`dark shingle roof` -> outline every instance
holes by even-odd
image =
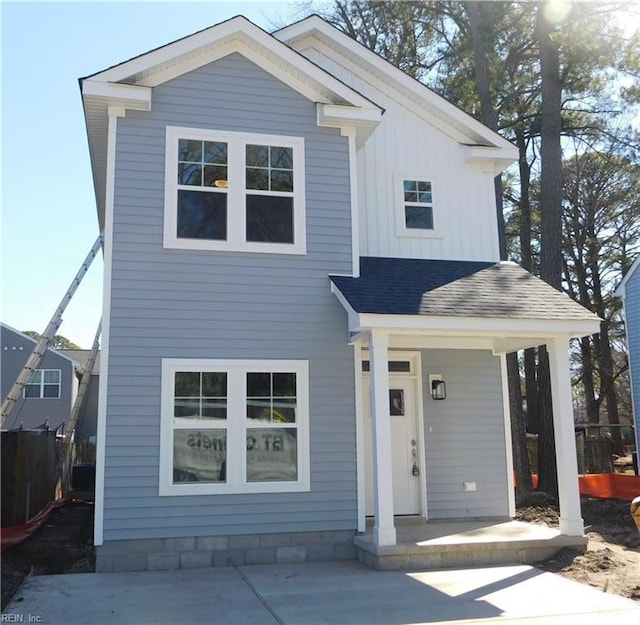
[[[362,257],[360,277],[330,276],[332,281],[357,313],[415,315],[547,319],[594,319],[594,314],[515,264],[484,262]]]

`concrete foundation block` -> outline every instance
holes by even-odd
[[[180,562],[180,568],[184,569],[201,568],[211,567],[212,563],[212,552],[208,551],[184,551],[179,554]]]
[[[284,563],[305,562],[307,558],[307,548],[303,545],[299,545],[295,546],[284,546],[276,549],[276,563]]]
[[[164,539],[164,549],[161,551],[168,552],[173,552],[192,551],[196,549],[196,537],[188,537],[186,538],[168,538]]]
[[[229,549],[227,550],[213,551],[213,558],[212,562],[214,567],[236,566],[245,564],[245,551],[241,549]]]
[[[208,551],[225,550],[229,548],[229,536],[212,536],[210,537],[197,537],[196,548],[198,550],[206,550]]]
[[[292,544],[292,533],[279,533],[277,534],[265,534],[260,536],[260,546],[264,548],[274,548],[288,546]]]
[[[174,570],[180,568],[180,558],[178,553],[158,553],[156,554],[151,554],[147,555],[147,569],[151,571],[170,570]]]
[[[272,564],[276,562],[276,548],[259,548],[257,549],[248,549],[245,554],[245,564],[249,565],[252,564]]]
[[[319,561],[332,561],[334,552],[333,545],[327,544],[319,544],[317,545],[306,545],[306,558],[308,562]]]
[[[120,555],[114,558],[113,565],[113,572],[134,572],[147,570],[147,555],[143,554],[131,554],[129,555]]]
[[[240,535],[236,536],[229,536],[229,549],[247,549],[258,548],[260,545],[260,536],[256,535]]]

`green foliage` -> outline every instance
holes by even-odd
[[[80,347],[65,337],[61,335],[55,335],[52,340],[49,346],[50,348],[58,350],[62,350],[66,349],[77,350],[81,349]],[[22,333],[38,341],[42,338],[41,334],[35,331],[27,330]]]

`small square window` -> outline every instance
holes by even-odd
[[[415,179],[403,179],[402,230],[426,231],[433,230],[434,226],[432,190],[432,184],[430,181]]]

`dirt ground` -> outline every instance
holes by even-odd
[[[44,524],[28,539],[1,554],[2,609],[4,609],[28,575],[34,575],[93,572],[95,563],[93,552],[93,503],[84,502],[66,504],[54,510]]]
[[[604,591],[630,598],[640,603],[640,537],[629,510],[629,502],[617,500],[588,498],[584,497],[580,501],[588,542],[587,551],[583,554],[573,549],[563,549],[551,559],[536,565],[537,567],[592,586]],[[558,511],[556,507],[542,504],[525,507],[518,510],[516,519],[549,526],[558,526]]]
[[[640,603],[640,537],[630,514],[628,502],[582,498],[582,511],[589,541],[586,553],[565,549],[549,560],[538,564],[539,568],[591,585],[604,591],[628,597]],[[93,503],[69,503],[54,510],[44,525],[30,538],[2,554],[2,606],[3,610],[28,575],[94,572],[93,537]],[[543,496],[520,510],[517,515],[518,520],[553,526],[558,526],[558,511]]]

